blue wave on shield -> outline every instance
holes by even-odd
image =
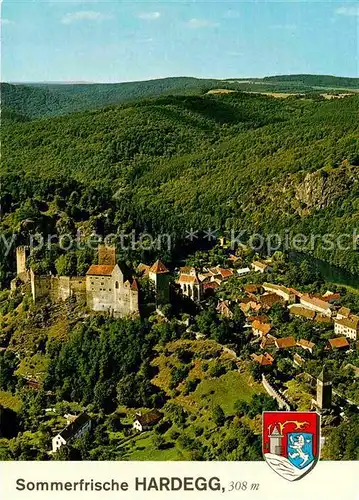
[[[313,451],[313,434],[309,433],[288,433],[288,440],[287,449],[288,459],[293,465],[299,469],[301,469],[307,466],[314,460]]]

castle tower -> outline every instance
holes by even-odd
[[[16,256],[17,272],[17,276],[22,277],[22,275],[27,274],[28,270],[26,264],[26,260],[29,255],[29,248],[25,246],[21,246],[16,248]]]
[[[275,426],[272,432],[269,436],[270,444],[270,453],[275,455],[279,455],[279,457],[282,453],[282,444],[283,436],[279,431],[278,427],[276,426]]]
[[[112,247],[104,245],[99,245],[98,250],[98,264],[101,265],[110,265],[115,266],[116,264],[116,247]]]
[[[169,294],[169,272],[165,265],[158,259],[152,266],[149,271],[149,279],[155,284],[156,300],[157,304],[164,304],[168,303],[170,299]]]
[[[329,377],[327,369],[326,370],[325,364],[320,374],[317,379],[317,398],[316,402],[317,406],[320,410],[330,409],[332,405],[332,382]]]
[[[131,285],[130,292],[130,304],[131,312],[136,314],[139,313],[139,287],[138,283],[136,279],[134,279]]]

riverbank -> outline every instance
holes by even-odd
[[[313,257],[313,256],[296,252],[291,252],[289,255],[289,260],[299,264],[306,259],[314,270],[317,271],[326,282],[338,286],[343,286],[349,290],[350,292],[359,294],[359,271],[357,275],[352,274],[345,270]]]

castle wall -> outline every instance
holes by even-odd
[[[35,303],[44,298],[50,296],[52,287],[51,280],[52,280],[51,276],[37,276],[31,271],[31,292]]]
[[[104,276],[88,275],[84,277],[46,276],[37,276],[31,270],[31,292],[35,303],[47,297],[54,301],[65,300],[74,295],[78,299],[86,301],[88,308],[94,311],[113,313],[115,317],[120,317],[135,313],[139,313],[139,297],[138,290],[132,290],[129,282],[124,283],[123,274],[119,267],[116,265],[111,276]]]
[[[80,299],[85,300],[86,298],[86,277],[71,277],[70,280],[70,294],[76,296],[77,299],[82,300]]]
[[[275,390],[269,382],[267,378],[262,373],[262,384],[268,394],[272,397],[277,400],[279,408],[282,409],[289,411],[291,410],[290,404],[286,400],[282,394]]]
[[[53,279],[54,287],[54,295],[53,293],[54,300],[65,300],[69,298],[71,294],[70,287],[70,278],[65,276],[61,276]],[[55,292],[55,287],[56,286],[56,290]],[[55,281],[56,281],[56,285],[55,285]]]
[[[34,302],[36,302],[47,297],[54,301],[65,300],[71,296],[75,296],[79,299],[85,299],[86,295],[86,278],[82,277],[50,276],[38,276],[31,272],[31,291]]]

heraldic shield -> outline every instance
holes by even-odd
[[[262,435],[263,447],[263,454],[266,461],[271,468],[281,476],[290,481],[294,481],[303,477],[313,469],[319,459],[320,451],[320,416],[315,412],[301,412],[280,411],[276,412],[263,412],[263,419]]]

